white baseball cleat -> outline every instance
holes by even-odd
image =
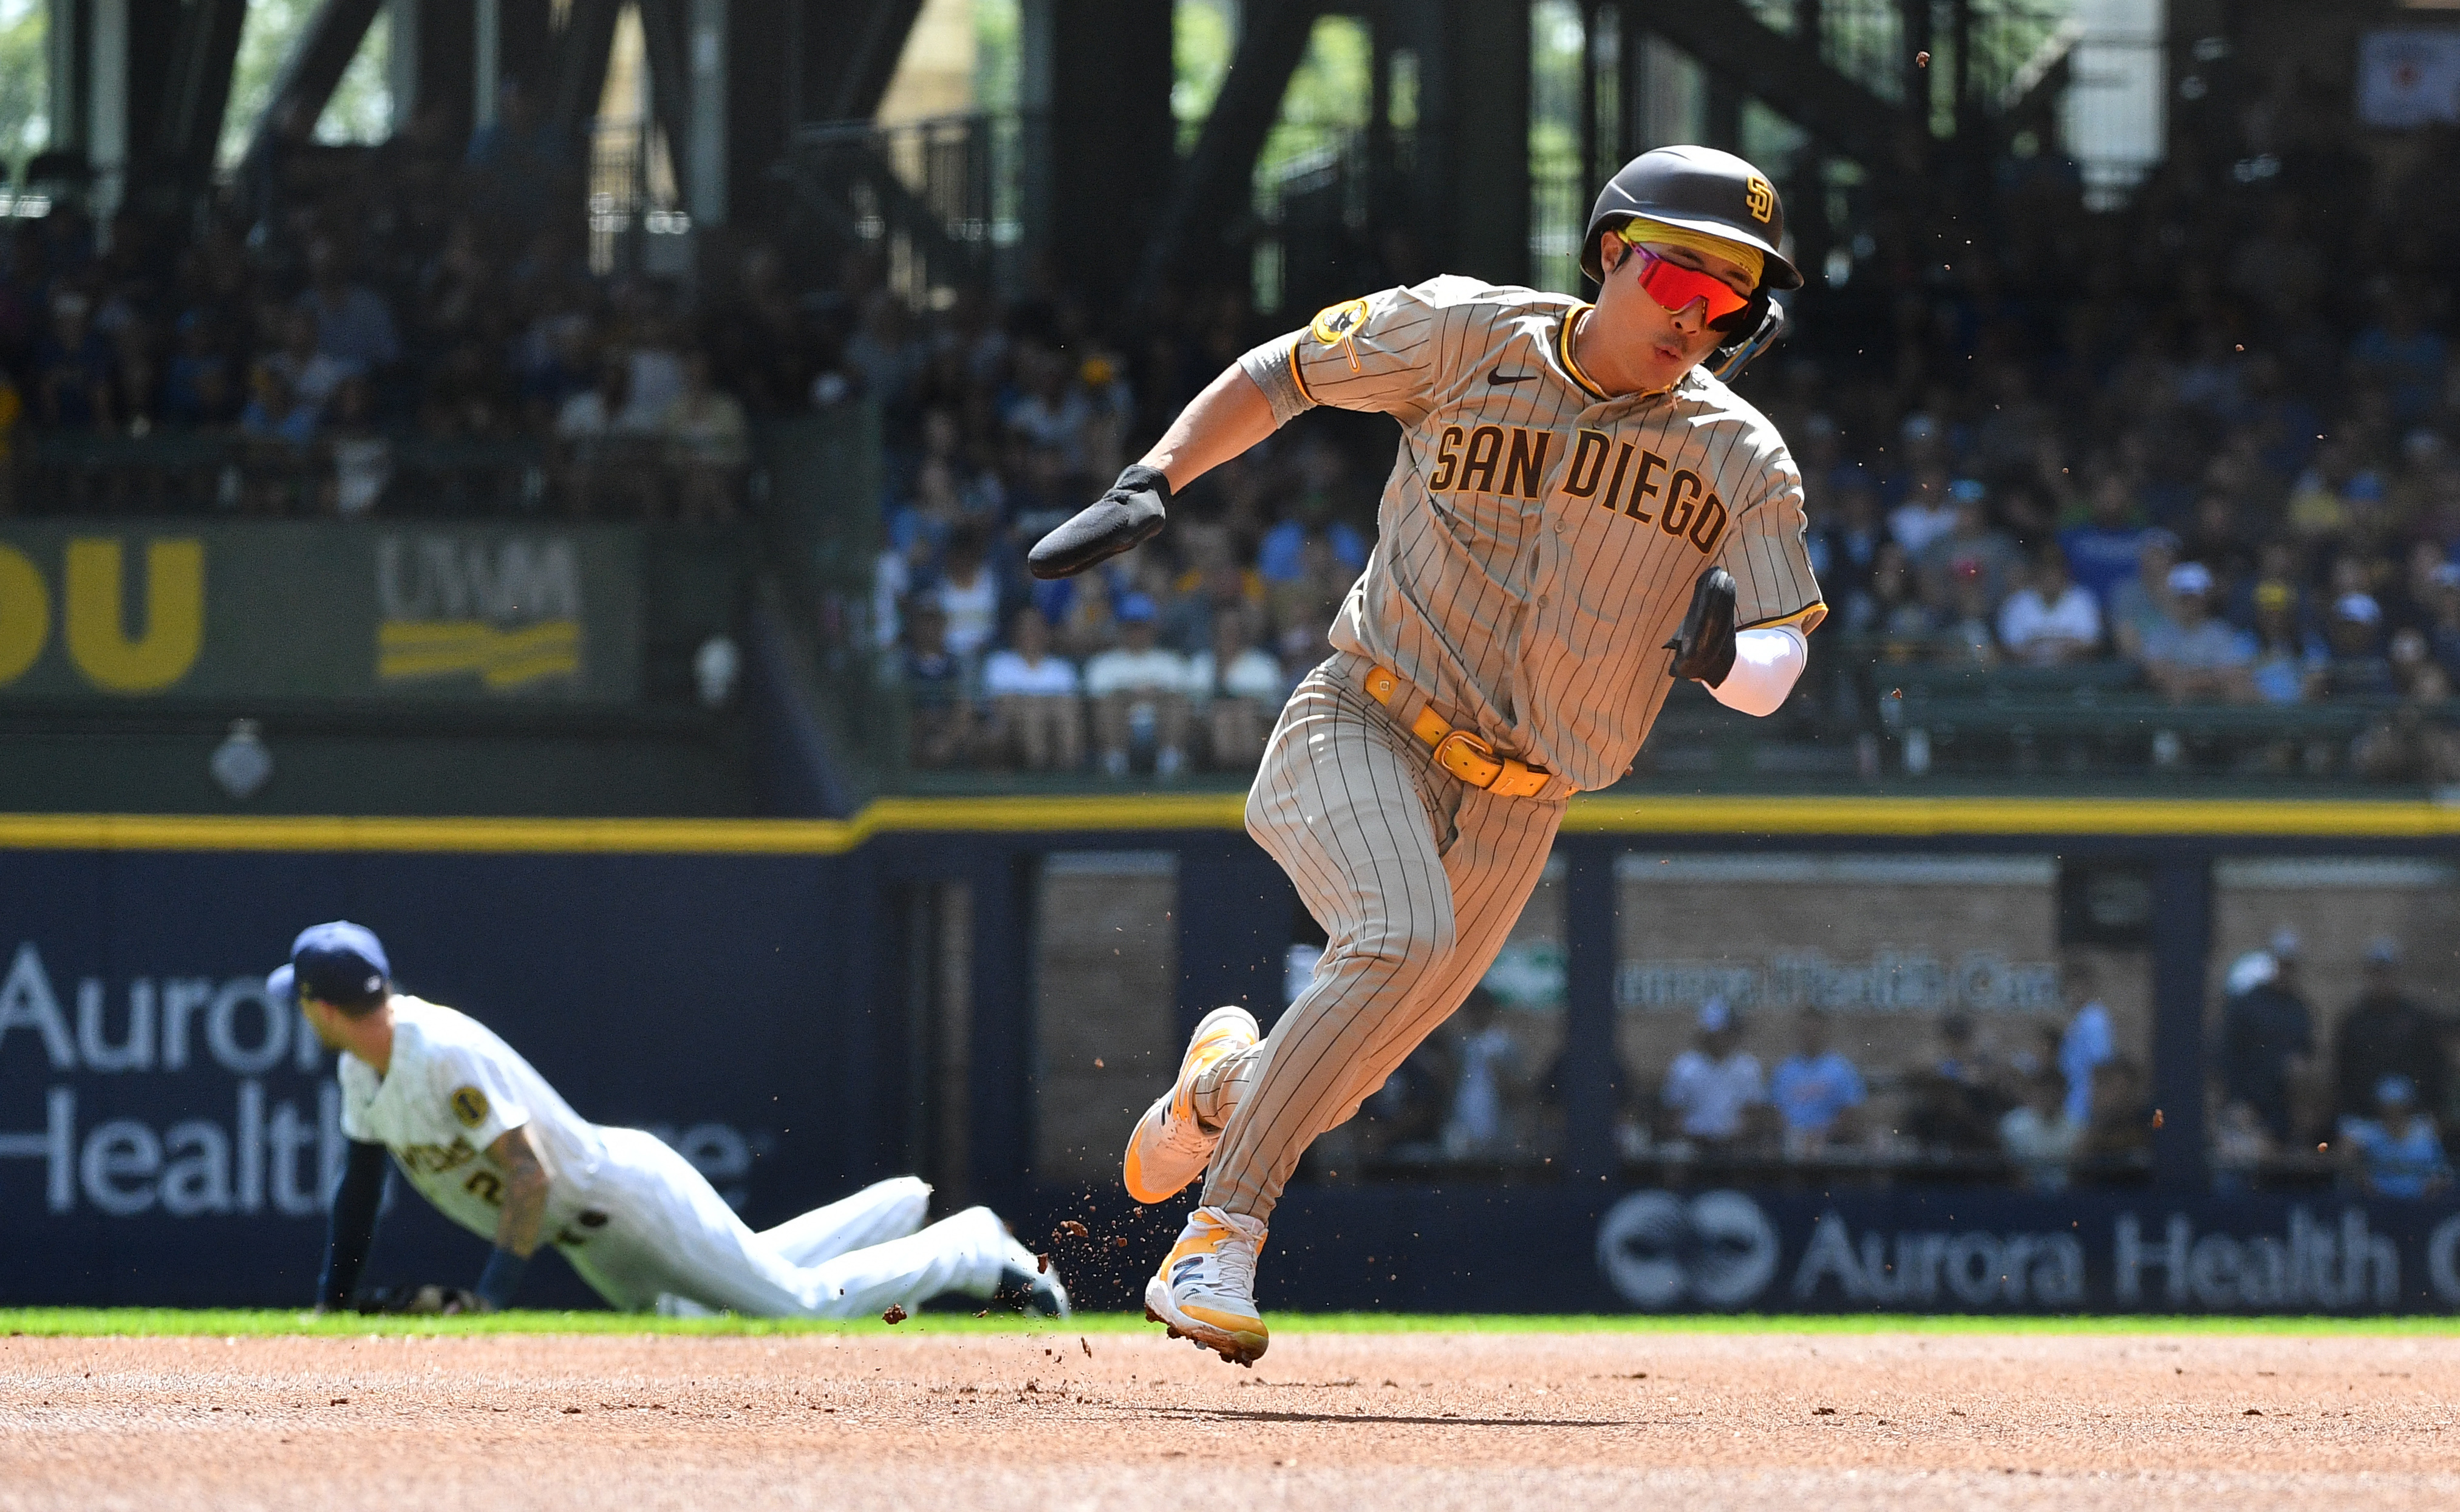
[[[1180,1237],[1146,1287],[1147,1317],[1167,1327],[1173,1337],[1187,1337],[1200,1348],[1214,1350],[1224,1361],[1249,1366],[1268,1349],[1268,1331],[1254,1301],[1255,1270],[1267,1227],[1261,1220],[1207,1206],[1193,1210]]]
[[[1202,1128],[1192,1103],[1197,1077],[1224,1058],[1255,1045],[1262,1036],[1255,1018],[1241,1007],[1226,1006],[1209,1012],[1197,1027],[1172,1089],[1155,1101],[1134,1130],[1124,1159],[1124,1183],[1129,1193],[1141,1203],[1159,1203],[1177,1194],[1204,1170],[1219,1140],[1219,1132]]]

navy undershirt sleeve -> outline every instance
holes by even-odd
[[[384,1145],[352,1140],[333,1198],[329,1216],[328,1254],[318,1291],[319,1305],[329,1310],[346,1306],[354,1292],[371,1247],[389,1168],[388,1152]]]

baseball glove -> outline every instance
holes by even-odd
[[[1129,466],[1102,498],[1050,532],[1029,552],[1028,565],[1034,578],[1056,579],[1071,576],[1142,543],[1163,529],[1171,488],[1163,472],[1140,463]]]
[[[489,1310],[476,1292],[466,1288],[433,1285],[371,1288],[353,1300],[352,1309],[363,1315],[405,1315],[436,1316],[481,1312]]]
[[[1676,636],[1664,647],[1676,653],[1670,671],[1673,677],[1699,681],[1712,688],[1720,686],[1731,670],[1736,657],[1735,624],[1737,587],[1732,576],[1722,566],[1710,566],[1700,575],[1688,608]]]

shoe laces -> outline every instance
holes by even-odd
[[[1231,1290],[1239,1297],[1252,1302],[1256,1271],[1261,1246],[1261,1235],[1251,1235],[1246,1228],[1227,1216],[1217,1212],[1208,1216],[1208,1220],[1223,1231],[1223,1236],[1213,1251],[1219,1287]]]

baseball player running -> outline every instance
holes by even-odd
[[[1241,1008],[1219,1009],[1200,1024],[1173,1087],[1141,1118],[1125,1154],[1128,1190],[1156,1203],[1204,1173],[1203,1196],[1145,1292],[1151,1317],[1228,1359],[1249,1364],[1268,1348],[1254,1284],[1270,1214],[1308,1143],[1347,1119],[1481,978],[1532,891],[1571,793],[1610,785],[1626,772],[1676,676],[1702,681],[1725,704],[1762,716],[1779,708],[1807,662],[1806,635],[1826,614],[1806,551],[1800,476],[1771,422],[1700,365],[1720,351],[1728,376],[1776,333],[1771,291],[1799,287],[1773,185],[1739,157],[1675,146],[1636,158],[1600,194],[1584,239],[1582,267],[1601,287],[1596,302],[1449,276],[1348,301],[1249,352],[1211,383],[1105,497],[1039,542],[1028,560],[1039,577],[1075,573],[1158,532],[1172,493],[1317,404],[1389,414],[1404,433],[1380,505],[1378,542],[1329,631],[1334,654],[1301,682],[1280,717],[1245,807],[1247,830],[1278,860],[1330,939],[1310,984],[1265,1038]]]
[[[552,1242],[584,1281],[620,1310],[683,1304],[761,1316],[855,1318],[956,1292],[1065,1317],[1068,1294],[987,1208],[977,1206],[922,1227],[930,1187],[913,1177],[892,1179],[757,1234],[749,1229],[695,1168],[653,1135],[583,1120],[526,1060],[488,1029],[458,1012],[392,990],[386,953],[372,931],[345,921],[307,928],[266,985],[277,1002],[293,995],[320,1040],[336,1051],[348,1159],[334,1196],[319,1309],[340,1308],[350,1300],[374,1233],[389,1154],[410,1182],[446,1216],[495,1245],[474,1292],[482,1310],[509,1307],[536,1246]]]

